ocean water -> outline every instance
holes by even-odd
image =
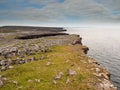
[[[101,65],[102,66],[109,70],[111,74],[111,79],[114,85],[118,87],[119,90],[120,90],[120,28],[67,28],[67,33],[74,34],[78,34],[82,37],[82,41],[84,45],[88,46],[90,50],[89,49],[88,56],[95,58]]]

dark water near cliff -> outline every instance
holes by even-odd
[[[119,29],[117,28],[103,28],[105,29],[101,28],[67,28],[68,32],[68,33],[73,34],[79,34],[83,39],[83,44],[87,45],[89,48],[90,49],[88,55],[98,60],[99,63],[100,61],[101,66],[103,66],[109,70],[112,75],[111,76],[111,80],[113,81],[114,85],[118,87],[119,89],[120,90],[120,27]]]

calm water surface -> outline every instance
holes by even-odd
[[[116,28],[103,28],[105,29],[101,28],[67,28],[68,31],[67,32],[71,34],[79,34],[83,39],[83,44],[87,45],[89,48],[90,49],[88,55],[98,60],[99,63],[103,66],[109,70],[112,75],[111,74],[111,79],[113,82],[119,89],[120,90],[120,29]]]

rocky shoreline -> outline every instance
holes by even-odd
[[[78,35],[70,35],[65,33],[61,33],[62,29],[64,31],[61,27],[59,30],[61,31],[56,33],[57,29],[56,27],[54,33],[52,27],[52,32],[48,30],[44,32],[40,31],[37,31],[35,32],[28,30],[32,27],[26,28],[27,27],[22,27],[22,30],[23,28],[27,29],[27,34],[24,30],[18,36],[18,32],[17,32],[6,34],[0,33],[3,34],[3,38],[1,34],[1,39],[0,41],[5,41],[0,43],[0,85],[1,90],[5,90],[4,89],[3,87],[10,83],[14,84],[18,88],[23,90],[21,86],[19,86],[19,82],[8,77],[6,72],[9,72],[9,70],[14,70],[14,66],[16,68],[21,66],[24,65],[28,64],[32,62],[36,62],[43,61],[46,59],[50,59],[49,53],[53,52],[54,54],[54,50],[50,48],[54,46],[63,46],[73,48],[73,52],[74,51],[79,54],[80,51],[82,53],[76,57],[78,58],[85,57],[82,59],[87,58],[84,60],[79,61],[83,64],[85,64],[87,69],[85,69],[87,73],[88,72],[91,73],[92,77],[92,78],[89,80],[93,83],[89,84],[94,86],[90,86],[95,88],[95,90],[117,90],[117,87],[114,86],[110,80],[110,74],[107,70],[100,66],[100,64],[94,59],[86,56],[88,49],[89,51],[88,47],[82,45],[82,38]],[[61,71],[54,77],[53,82],[53,84],[57,85],[57,80],[61,79],[64,75],[63,71]],[[67,67],[68,68],[67,73],[68,76],[76,76],[78,75],[77,71]],[[45,68],[52,64],[54,65],[55,64],[48,61],[46,62],[46,66]],[[67,78],[66,82],[65,83],[67,84],[71,82],[70,78]],[[12,29],[18,30],[21,27],[11,27]],[[33,80],[38,83],[40,83],[40,79],[35,78],[37,79]],[[95,83],[93,79],[93,81],[90,80],[93,78],[96,79]],[[66,62],[71,62],[68,60],[66,60]],[[30,82],[32,82],[32,80],[27,80]],[[32,30],[35,29],[37,28],[32,28]],[[6,29],[10,28],[10,27],[6,27],[8,28]],[[90,88],[87,90],[91,90]],[[74,64],[71,65],[74,66]],[[88,87],[89,86],[88,84],[87,82]],[[76,89],[79,90],[79,88]],[[42,30],[44,29],[43,27]],[[47,55],[45,54],[48,53]]]

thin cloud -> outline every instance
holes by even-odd
[[[75,23],[120,23],[120,5],[119,7],[120,0],[84,0],[62,0],[64,1],[56,0],[16,0],[17,4],[22,3],[20,2],[24,3],[29,4],[23,7],[19,7],[19,9],[16,8],[18,7],[13,7],[17,9],[6,10],[6,9],[0,11],[0,15],[4,15],[7,17],[3,19],[6,21],[6,18],[10,18],[17,20],[23,20],[27,22],[29,20],[38,22],[42,23],[40,22],[61,23],[72,23],[72,19],[74,22]],[[35,5],[41,5],[45,5],[41,8],[42,7],[36,7]],[[12,4],[9,0],[7,3]],[[0,17],[0,21],[1,19],[3,20],[2,16]],[[0,3],[1,3],[4,1],[2,0]],[[34,6],[32,5],[33,4],[34,4]]]

